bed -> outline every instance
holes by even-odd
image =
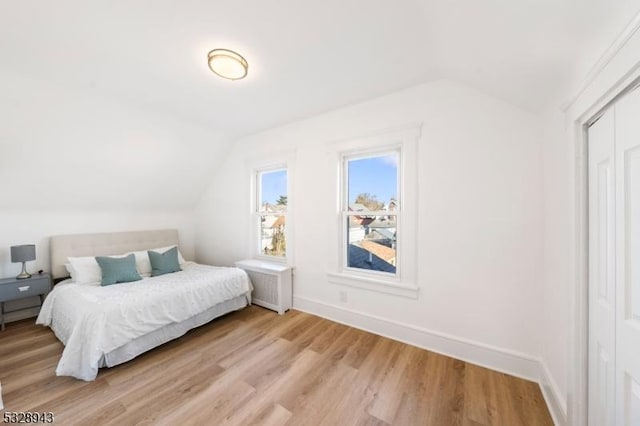
[[[65,347],[56,371],[58,376],[69,376],[88,381],[95,380],[100,367],[111,367],[126,362],[147,351],[227,313],[241,309],[250,304],[251,284],[245,272],[238,268],[216,267],[185,262],[181,271],[128,283],[117,284],[108,286],[77,284],[68,279],[59,282],[46,298],[36,323],[50,327]],[[118,233],[53,236],[50,241],[51,270],[55,281],[69,276],[65,265],[68,257],[89,256],[106,256],[179,244],[177,230],[158,230]]]

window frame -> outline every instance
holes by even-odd
[[[252,172],[252,181],[253,185],[252,218],[253,223],[252,230],[252,252],[254,257],[263,260],[286,263],[290,260],[290,197],[291,188],[290,181],[290,169],[287,162],[278,162],[276,163],[262,166],[254,168]],[[262,246],[262,234],[261,221],[263,217],[276,215],[273,213],[261,212],[260,210],[262,203],[262,175],[266,173],[278,172],[279,171],[285,171],[287,178],[287,208],[283,215],[285,218],[285,225],[284,234],[286,247],[284,256],[276,256],[263,253]]]
[[[386,280],[398,281],[401,274],[400,249],[401,245],[396,242],[396,269],[395,273],[352,267],[348,266],[349,258],[349,233],[347,223],[350,216],[360,216],[359,212],[349,211],[350,200],[349,199],[349,162],[351,161],[382,157],[388,155],[396,155],[398,163],[396,178],[396,198],[397,205],[396,210],[392,213],[386,210],[368,211],[366,216],[395,216],[396,222],[396,235],[399,235],[399,230],[402,220],[401,216],[402,208],[402,184],[401,180],[402,172],[402,145],[393,145],[395,146],[358,150],[354,152],[345,152],[341,153],[340,195],[341,205],[340,210],[342,222],[342,230],[340,240],[341,248],[340,267],[341,271],[357,275],[361,274],[368,275],[374,278]]]
[[[329,267],[326,274],[328,283],[340,286],[346,286],[378,293],[412,299],[418,299],[420,289],[417,284],[419,251],[418,240],[420,232],[418,218],[418,187],[419,181],[418,158],[418,148],[422,133],[422,123],[418,122],[344,139],[333,140],[326,143],[329,165],[335,172],[334,176],[335,200],[335,213],[328,224],[331,235],[336,237],[328,239],[328,250],[330,254]],[[396,275],[355,268],[346,268],[346,238],[344,233],[348,231],[342,209],[345,202],[347,183],[343,177],[345,168],[344,158],[364,157],[399,150],[398,189],[397,195],[399,203],[397,212]]]

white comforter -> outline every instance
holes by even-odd
[[[46,298],[36,323],[51,327],[59,339],[66,345],[55,373],[60,376],[70,376],[89,381],[96,378],[102,356],[137,338],[170,324],[184,321],[218,304],[242,295],[250,296],[251,284],[245,272],[236,268],[224,268],[188,263],[180,272],[144,279],[140,281],[106,286],[94,285],[58,284]]]

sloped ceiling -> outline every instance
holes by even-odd
[[[230,144],[237,137],[438,78],[452,78],[535,113],[565,100],[578,72],[593,63],[640,7],[639,0],[449,0],[445,1],[331,0],[309,2],[296,0],[184,1],[153,0],[100,2],[23,0],[0,3],[0,73],[2,90],[0,132],[0,205],[35,205],[109,207],[179,207],[193,205]],[[217,79],[206,67],[206,52],[218,46],[238,50],[251,64],[248,79],[232,82]]]
[[[133,209],[179,209],[192,207],[206,186],[225,155],[229,139],[225,136],[202,126],[192,124],[161,113],[154,113],[87,92],[53,86],[47,83],[0,71],[0,80],[3,87],[0,98],[0,209],[37,209],[58,208],[114,210]]]

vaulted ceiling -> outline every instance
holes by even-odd
[[[158,0],[90,2],[78,0],[24,0],[0,3],[0,73],[10,76],[1,82],[10,94],[0,105],[12,118],[0,124],[0,142],[5,150],[9,144],[33,144],[32,157],[47,151],[60,167],[71,167],[69,156],[84,149],[95,154],[86,157],[99,164],[98,151],[108,146],[124,149],[136,144],[138,151],[144,151],[144,140],[161,137],[164,141],[166,160],[187,178],[187,187],[178,198],[180,205],[194,203],[202,181],[223,152],[226,140],[439,78],[452,78],[535,113],[565,101],[579,74],[599,56],[640,7],[639,0],[403,0],[245,1]],[[232,82],[219,79],[206,68],[207,51],[220,47],[235,49],[248,59],[250,66],[248,79]],[[46,133],[61,127],[73,134],[77,107],[86,129],[96,127],[97,143],[81,134],[88,144],[63,145],[54,137],[46,149]],[[30,160],[24,148],[13,147],[4,164]],[[128,163],[114,154],[109,154],[104,173]],[[161,175],[161,169],[147,164],[148,169],[127,175],[128,180],[147,173]],[[25,114],[46,114],[51,117],[23,124]],[[97,99],[102,107],[93,116],[87,99]],[[157,118],[129,120],[134,110]],[[56,184],[59,189],[75,185],[70,177]],[[131,199],[148,201],[145,187]],[[29,87],[34,93],[20,94]],[[57,99],[63,111],[56,111]],[[119,130],[108,128],[111,121]],[[109,183],[96,180],[94,185]]]
[[[0,5],[0,36],[1,66],[38,78],[87,89],[148,108],[160,110],[234,134],[245,134],[440,77],[458,79],[534,112],[560,100],[579,60],[593,62],[605,47],[598,41],[608,34],[609,43],[640,7],[638,0],[441,0],[327,0],[314,2],[294,0],[265,1],[257,0],[234,1],[166,0],[91,2],[76,0],[49,1],[23,0]],[[214,47],[227,47],[241,52],[250,61],[250,77],[237,83],[216,79],[206,66],[206,53]]]

